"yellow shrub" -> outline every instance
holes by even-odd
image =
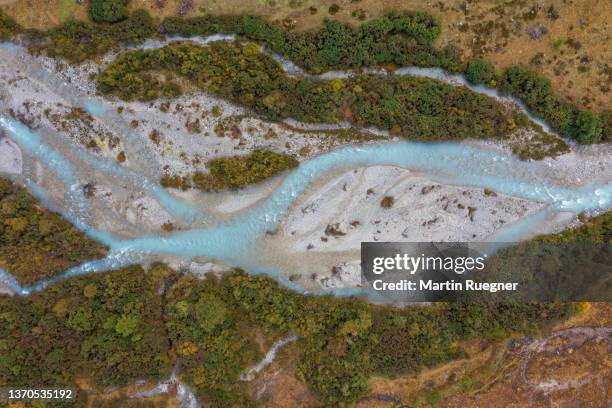
[[[338,92],[342,89],[344,88],[345,84],[343,79],[339,78],[335,79],[330,82],[331,87],[334,92]]]
[[[582,315],[587,313],[590,309],[591,307],[591,303],[589,302],[579,302],[575,304],[576,311],[577,313]]]
[[[195,344],[191,342],[187,341],[182,343],[178,346],[178,348],[177,352],[182,355],[187,356],[191,355],[197,352],[199,347]]]

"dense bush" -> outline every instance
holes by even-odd
[[[117,48],[123,44],[131,45],[140,44],[155,34],[152,18],[145,10],[137,10],[124,20],[113,24],[70,21],[59,27],[48,30],[39,40],[29,48],[35,52],[45,53],[51,57],[64,59],[71,63],[80,63],[87,59],[95,58]]]
[[[180,175],[176,175],[164,174],[160,180],[160,184],[162,187],[180,189],[184,191],[188,190],[192,187],[187,177],[181,177]]]
[[[455,72],[463,71],[472,83],[487,83],[492,85],[495,78],[494,70],[485,60],[477,59],[464,66],[459,59],[459,54],[453,46],[441,50],[431,47],[440,32],[440,25],[429,14],[418,12],[392,12],[363,24],[356,29],[337,21],[326,21],[320,30],[305,32],[288,31],[258,16],[201,16],[187,19],[176,17],[166,18],[158,28],[144,10],[137,10],[127,20],[112,24],[98,24],[69,21],[63,26],[44,32],[26,31],[34,41],[30,48],[34,51],[44,52],[53,57],[63,58],[72,63],[99,56],[124,44],[138,44],[160,32],[170,35],[178,34],[187,36],[235,33],[244,38],[259,42],[272,51],[287,57],[306,70],[315,73],[333,69],[354,69],[389,64],[404,66],[438,67]],[[604,130],[600,139],[598,135],[599,121],[589,114],[581,115],[579,124],[579,109],[555,96],[548,81],[531,71],[516,66],[507,69],[502,78],[502,89],[522,99],[533,113],[548,121],[563,136],[575,138],[583,144],[609,140],[609,133],[606,129],[607,120],[602,119]],[[0,12],[0,38],[10,38],[23,30]],[[176,83],[166,83],[161,91],[153,91],[149,98],[153,98],[159,93],[170,96],[179,92]],[[133,79],[137,81],[155,80],[151,77],[146,76]],[[138,92],[142,85],[132,84]]]
[[[597,143],[601,141],[603,128],[601,119],[597,113],[589,110],[582,110],[577,114],[575,129],[575,136],[579,143],[586,144]]]
[[[575,106],[562,100],[553,93],[551,83],[546,79],[535,72],[519,66],[511,66],[505,72],[500,83],[501,90],[517,97],[522,100],[533,113],[549,122],[551,126],[563,136],[575,138],[580,143],[596,143],[602,140],[602,120],[597,114],[587,110],[582,111]]]
[[[585,223],[581,227],[564,231],[556,234],[541,236],[536,239],[521,243],[502,249],[490,258],[485,273],[473,275],[476,280],[517,282],[523,289],[519,294],[503,295],[506,299],[511,296],[518,301],[527,297],[553,301],[606,299],[610,292],[609,278],[610,272],[609,261],[612,256],[610,241],[612,237],[612,211],[589,220],[582,218]]]
[[[239,271],[227,274],[220,280],[211,275],[204,281],[188,275],[182,278],[164,265],[154,265],[146,274],[140,266],[63,281],[27,298],[0,297],[0,385],[70,385],[78,378],[89,378],[95,386],[124,385],[130,380],[146,378],[153,380],[166,377],[176,364],[182,367],[181,376],[191,385],[204,403],[215,407],[251,406],[244,383],[239,380],[240,374],[262,357],[261,348],[253,339],[265,340],[264,350],[276,339],[289,333],[299,334],[299,354],[298,373],[327,406],[349,403],[364,395],[370,375],[392,376],[418,372],[421,368],[446,362],[463,354],[456,342],[476,338],[500,338],[514,332],[530,332],[567,316],[574,310],[570,304],[525,304],[459,303],[400,309],[387,306],[375,306],[357,299],[302,295],[282,287],[270,278],[249,275]]]
[[[87,379],[94,387],[121,386],[137,379],[157,380],[168,376],[173,367],[180,365],[182,378],[193,386],[202,402],[217,407],[250,406],[246,385],[238,379],[246,368],[259,360],[274,340],[289,333],[299,334],[297,371],[327,407],[349,403],[364,395],[370,375],[395,376],[418,372],[422,368],[442,363],[465,354],[458,346],[460,341],[478,338],[498,339],[514,333],[529,333],[567,317],[574,311],[574,305],[555,303],[441,303],[424,307],[399,308],[373,305],[357,299],[302,295],[282,287],[271,279],[236,271],[218,279],[212,276],[202,280],[189,275],[182,277],[164,265],[155,264],[146,273],[140,266],[65,280],[25,298],[0,296],[0,386],[76,386],[76,380]],[[608,212],[585,222],[582,227],[536,238],[515,247],[520,251],[536,242],[561,243],[608,243],[612,237],[612,213]],[[0,183],[0,197],[12,194],[12,186]],[[266,344],[255,344],[256,337]]]
[[[184,377],[189,383],[194,385],[201,402],[206,406],[223,407],[246,407],[251,406],[245,394],[244,387],[239,380],[240,375],[248,365],[254,364],[262,357],[253,338],[253,333],[257,328],[252,321],[248,320],[243,312],[227,300],[228,296],[214,277],[201,281],[192,276],[187,276],[179,281],[167,295],[168,301],[166,311],[168,317],[167,326],[170,339],[184,372]]]
[[[238,189],[259,182],[297,166],[299,163],[292,155],[265,150],[256,149],[251,154],[230,156],[212,159],[207,165],[209,172],[203,172],[197,171],[193,174],[191,183],[188,177],[167,174],[161,177],[160,183],[163,187],[187,190],[192,187],[205,191],[219,191],[231,189]]]
[[[392,12],[365,23],[356,29],[340,21],[326,21],[321,29],[315,32],[289,32],[259,16],[203,16],[190,19],[168,18],[161,24],[167,34],[177,34],[186,36],[207,35],[218,33],[235,33],[246,38],[263,44],[270,50],[288,58],[301,67],[316,74],[331,69],[354,69],[381,64],[394,63],[400,65],[439,66],[452,70],[462,69],[460,62],[447,53],[435,49],[431,46],[440,33],[440,25],[427,13]]]
[[[601,119],[602,123],[602,141],[607,142],[612,141],[612,110],[606,110],[600,114]]]
[[[325,402],[332,405],[354,401],[366,392],[368,378],[372,375],[393,376],[419,372],[421,368],[446,362],[464,354],[456,345],[457,341],[479,337],[496,338],[517,331],[531,331],[542,325],[568,316],[574,308],[568,304],[518,304],[468,303],[440,304],[423,308],[408,308],[400,309],[384,306],[375,306],[353,299],[302,296],[281,288],[270,279],[237,273],[227,277],[223,282],[239,307],[267,331],[282,330],[300,334],[302,355],[299,365],[300,374]]]
[[[462,70],[461,62],[451,53],[435,49],[432,45],[440,32],[440,26],[430,15],[420,12],[391,12],[380,18],[370,21],[355,29],[344,23],[336,21],[326,21],[321,29],[315,32],[290,32],[258,16],[202,16],[191,18],[169,17],[164,20],[158,29],[168,35],[203,36],[220,33],[236,33],[244,38],[260,42],[272,51],[285,56],[310,72],[320,72],[331,69],[358,68],[381,64],[394,63],[400,65],[439,66],[454,71]],[[122,44],[133,44],[157,34],[151,18],[144,10],[137,10],[128,18],[126,4],[128,0],[91,0],[89,12],[92,19],[99,24],[68,21],[62,26],[39,34],[34,49],[45,53],[50,46],[52,56],[66,59],[70,62],[81,62],[86,59],[97,57]],[[13,34],[19,27],[10,19],[0,15],[0,35]],[[74,56],[71,52],[72,47],[78,50]]]
[[[20,26],[10,17],[5,15],[3,11],[0,9],[0,40],[4,41],[12,39],[15,35],[22,31]]]
[[[36,41],[30,46],[33,51],[44,52],[53,57],[60,57],[72,62],[81,62],[86,59],[97,57],[124,44],[138,44],[159,32],[189,36],[222,33],[236,33],[240,36],[261,43],[271,50],[288,58],[306,70],[315,73],[333,69],[356,69],[378,65],[393,64],[405,66],[440,67],[453,72],[463,71],[471,82],[493,85],[496,76],[492,67],[486,60],[477,59],[464,66],[459,59],[459,55],[452,46],[439,51],[431,46],[441,31],[438,23],[426,13],[392,12],[363,24],[356,29],[337,21],[326,21],[320,30],[305,32],[288,31],[257,16],[203,16],[187,19],[175,17],[166,18],[157,29],[149,15],[144,10],[137,10],[128,19],[112,24],[97,24],[69,21],[63,26],[41,33],[30,30],[28,34]],[[545,119],[563,136],[572,137],[584,144],[610,140],[606,129],[607,120],[598,120],[591,114],[581,114],[578,108],[562,100],[553,93],[549,82],[531,71],[515,66],[507,69],[502,78],[501,88],[523,100],[533,113]],[[10,38],[23,30],[9,18],[0,13],[0,38]],[[160,93],[167,96],[175,95],[179,90],[175,83],[165,83],[162,90],[148,90],[147,98],[152,99]],[[123,94],[134,88],[137,100],[144,98],[139,92],[146,85],[134,83]],[[154,78],[144,74],[132,80],[156,82]],[[603,122],[604,133],[599,137],[599,122]]]
[[[240,188],[255,183],[273,176],[279,173],[297,166],[298,162],[293,156],[266,150],[254,150],[250,155],[225,157],[212,159],[208,164],[212,176],[215,180],[228,188]]]
[[[89,0],[88,12],[91,19],[96,22],[101,22],[114,23],[128,18],[128,10],[127,8],[128,0]]]
[[[482,58],[474,58],[468,62],[465,70],[465,74],[466,78],[470,83],[475,84],[485,84],[490,85],[494,82],[496,78],[495,71],[493,65],[489,61]]]
[[[435,139],[448,139],[504,137],[516,123],[521,123],[512,111],[494,100],[466,89],[430,79],[410,76],[383,77],[372,75],[362,75],[347,79],[322,80],[315,78],[289,77],[273,59],[259,52],[257,45],[251,43],[243,46],[225,42],[217,42],[205,47],[188,44],[174,44],[160,49],[131,51],[120,54],[98,77],[99,90],[104,93],[113,93],[123,99],[149,100],[158,97],[164,82],[160,73],[171,72],[187,78],[201,89],[230,99],[272,119],[293,118],[307,122],[337,122],[345,119],[361,126],[376,126],[412,138]]]
[[[98,258],[105,255],[106,249],[101,245],[87,237],[58,214],[44,209],[39,206],[35,198],[30,195],[23,189],[13,185],[8,179],[0,178],[0,267],[11,273],[23,284],[29,285],[43,278],[53,276],[83,261]]]
[[[168,338],[165,334],[162,298],[158,294],[159,286],[173,272],[163,267],[154,269],[148,277],[140,266],[133,266],[113,272],[92,275],[63,281],[27,298],[0,296],[0,385],[37,387],[46,386],[68,386],[83,378],[89,378],[96,387],[120,386],[136,379],[158,379],[168,376],[172,368]]]
[[[537,242],[552,243],[604,243],[609,244],[612,239],[612,210],[605,213],[587,220],[585,224],[577,228],[568,229],[558,233],[554,234],[545,235],[538,237]]]

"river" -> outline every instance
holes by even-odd
[[[612,203],[612,185],[609,181],[575,187],[569,187],[551,177],[545,164],[537,161],[522,161],[509,153],[485,149],[470,144],[453,142],[431,143],[407,141],[359,146],[348,145],[314,157],[301,163],[299,167],[287,174],[280,186],[264,201],[246,212],[221,222],[214,222],[198,209],[174,197],[143,175],[110,161],[95,157],[83,149],[79,150],[78,157],[101,172],[118,177],[131,179],[151,193],[164,208],[184,218],[206,220],[207,225],[162,236],[146,235],[131,239],[120,239],[107,232],[90,227],[86,221],[87,201],[83,196],[79,171],[68,158],[52,147],[35,131],[4,113],[0,118],[0,127],[26,152],[43,163],[61,179],[68,194],[69,207],[61,213],[92,238],[110,247],[110,254],[104,259],[84,263],[50,279],[45,279],[29,287],[22,287],[7,273],[0,270],[0,279],[18,293],[26,295],[65,278],[112,269],[145,259],[147,254],[159,253],[188,258],[201,257],[213,258],[244,269],[252,273],[264,273],[275,277],[291,288],[301,289],[282,277],[281,273],[263,263],[255,245],[259,237],[276,226],[294,203],[312,183],[334,170],[379,165],[393,165],[417,171],[440,183],[488,188],[504,194],[548,204],[546,209],[532,217],[509,226],[495,237],[501,241],[511,241],[519,238],[522,231],[546,220],[546,216],[558,212],[604,211],[610,208]],[[469,86],[461,76],[447,74],[437,69],[403,68],[395,73],[428,76],[459,86]],[[111,114],[100,99],[87,99],[78,101],[93,115],[100,118]],[[474,90],[496,98],[507,98],[486,87],[469,87]],[[281,60],[282,65],[292,74],[305,75],[288,62]],[[30,180],[30,190],[43,199],[46,193]],[[359,289],[320,292],[342,295],[359,293]],[[146,42],[144,48],[160,47],[168,42]],[[198,42],[203,43],[217,39],[226,40],[230,37],[203,37]],[[322,74],[328,76],[350,75],[350,72]],[[546,132],[551,132],[546,124],[538,120]],[[518,107],[529,114],[519,102]],[[14,52],[24,52],[17,46]]]

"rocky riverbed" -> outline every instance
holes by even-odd
[[[45,204],[92,228],[112,234],[115,239],[127,240],[147,235],[170,239],[174,235],[234,222],[242,217],[269,217],[263,234],[254,235],[251,244],[258,248],[258,264],[266,264],[303,288],[351,288],[359,285],[359,246],[361,241],[476,241],[496,239],[496,234],[536,215],[553,203],[563,206],[563,193],[596,185],[606,186],[612,176],[610,145],[574,147],[570,153],[536,162],[522,162],[513,157],[507,144],[476,141],[448,144],[449,156],[440,144],[428,163],[415,157],[404,161],[391,144],[386,153],[390,162],[374,157],[350,163],[351,154],[328,160],[326,155],[343,145],[374,146],[397,141],[382,131],[349,129],[346,125],[309,125],[289,120],[281,123],[267,121],[223,100],[201,93],[189,93],[171,102],[129,103],[104,99],[96,95],[93,77],[99,66],[92,63],[68,67],[47,58],[31,56],[22,49],[12,46],[0,48],[0,90],[2,115],[25,125],[29,135],[5,134],[0,137],[0,172],[20,182],[28,182]],[[258,147],[294,154],[308,170],[289,180],[285,174],[242,190],[219,193],[162,189],[158,181],[164,173],[188,177],[195,171],[206,171],[206,162],[212,158],[247,153]],[[195,270],[223,270],[232,264],[203,248],[203,255],[185,259],[169,254],[148,253],[149,259],[164,260]],[[539,232],[548,232],[576,223],[580,197],[565,211],[556,210],[524,233],[515,235],[521,239]],[[289,196],[277,209],[274,204],[284,193],[285,183],[298,183],[299,188],[288,187]],[[604,191],[601,206],[585,205],[592,211],[605,208],[608,197]],[[258,213],[260,207],[270,207],[272,212]],[[478,156],[490,159],[489,168]],[[57,153],[51,157],[41,146]],[[413,146],[427,153],[427,146]],[[317,162],[329,169],[319,171]]]

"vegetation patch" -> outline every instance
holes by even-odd
[[[251,276],[238,272],[224,278],[220,283],[227,296],[221,298],[233,303],[238,308],[265,333],[294,333],[300,335],[301,356],[298,365],[299,374],[328,405],[344,404],[354,401],[366,393],[368,379],[374,374],[387,376],[418,372],[422,367],[435,365],[463,355],[455,345],[458,340],[479,337],[493,337],[503,333],[535,330],[541,323],[554,321],[571,313],[573,306],[554,304],[547,305],[533,304],[508,305],[479,303],[467,304],[441,304],[429,307],[399,309],[386,306],[374,306],[360,300],[315,296],[304,296],[283,288],[268,278]]]
[[[257,324],[229,298],[228,288],[222,286],[221,282],[212,277],[202,281],[192,276],[186,276],[177,283],[167,295],[168,335],[183,369],[183,376],[186,381],[193,385],[200,401],[204,406],[227,407],[243,407],[254,406],[247,396],[244,382],[239,381],[240,374],[263,357],[253,335],[259,329]]]
[[[518,66],[512,66],[507,69],[501,79],[500,84],[501,90],[517,97],[536,115],[544,119],[563,136],[573,138],[582,144],[596,143],[609,140],[609,135],[603,133],[603,120],[597,113],[587,110],[580,110],[575,106],[561,99],[553,93],[550,81],[531,70]]]
[[[521,114],[510,110],[497,101],[464,88],[429,79],[410,76],[396,76],[387,78],[371,75],[361,75],[353,78],[328,80],[288,76],[272,58],[260,53],[257,44],[238,45],[226,42],[217,42],[205,47],[189,44],[174,44],[159,49],[130,51],[120,54],[98,77],[99,90],[104,93],[112,93],[123,99],[150,100],[159,96],[159,89],[163,88],[163,76],[154,74],[169,71],[185,77],[201,89],[219,95],[246,106],[271,119],[293,118],[307,122],[333,123],[346,120],[360,126],[376,126],[410,138],[434,140],[504,137],[521,121]]]
[[[239,189],[260,182],[287,170],[297,167],[299,163],[292,155],[257,149],[247,155],[240,155],[217,158],[211,160],[206,164],[210,172],[195,172],[191,178],[183,176],[167,174],[161,177],[160,184],[164,187],[185,190],[195,187],[206,192]]]
[[[51,277],[83,261],[103,257],[107,251],[105,247],[90,239],[58,214],[44,209],[39,206],[37,200],[24,189],[13,185],[10,180],[0,178],[0,267],[14,275],[21,284],[29,285],[43,278]]]
[[[570,151],[570,147],[564,140],[560,138],[545,132],[537,125],[532,125],[531,132],[520,131],[512,133],[506,143],[512,150],[512,152],[524,160],[530,159],[535,160],[541,160],[547,157],[557,157]]]
[[[604,243],[608,244],[612,239],[612,210],[597,216],[589,219],[585,217],[578,217],[584,220],[584,224],[578,228],[568,229],[556,234],[545,235],[538,237],[537,242],[550,243],[573,243],[578,242],[599,244]]]
[[[468,62],[465,70],[465,74],[466,78],[470,83],[478,85],[483,84],[494,87],[496,83],[496,77],[495,70],[493,66],[489,61],[482,58],[475,58]]]
[[[127,7],[128,0],[89,0],[88,12],[91,19],[96,22],[102,22],[113,23],[127,19],[129,15]]]
[[[113,23],[104,22],[100,23],[83,22],[71,20],[59,27],[51,29],[45,32],[34,32],[30,30],[28,34],[33,40],[29,48],[32,52],[43,53],[51,57],[64,59],[69,63],[79,63],[89,59],[97,58],[115,49],[120,45],[138,45],[155,35],[154,22],[150,15],[142,10],[137,10],[126,19]],[[3,32],[3,19],[0,17],[0,33]]]
[[[354,69],[392,63],[397,65],[438,66],[454,71],[460,70],[462,65],[450,49],[440,51],[431,46],[440,34],[441,27],[432,16],[422,12],[390,12],[379,18],[364,23],[356,29],[345,23],[333,20],[326,21],[321,29],[316,32],[291,32],[258,16],[202,16],[189,19],[167,18],[162,23],[165,32],[170,35],[203,36],[220,33],[235,33],[248,39],[262,43],[269,49],[288,58],[301,67],[313,73],[319,73],[332,69]]]
[[[207,165],[210,170],[210,173],[197,172],[193,177],[194,185],[201,190],[207,190],[238,189],[264,180],[284,171],[297,167],[299,163],[293,156],[287,154],[274,152],[266,150],[255,150],[249,155],[225,157],[212,159]]]
[[[0,40],[4,41],[13,39],[16,35],[22,32],[23,30],[13,19],[5,14],[0,9]]]
[[[588,220],[585,213],[580,216],[584,223],[581,227],[564,231],[560,233],[542,236],[501,249],[488,260],[487,273],[477,273],[473,275],[476,280],[487,280],[491,282],[508,281],[516,282],[525,290],[513,294],[503,295],[503,299],[518,299],[533,298],[553,300],[576,299],[605,299],[609,289],[607,282],[610,270],[609,262],[612,252],[609,244],[612,237],[612,211]]]
[[[70,279],[51,286],[26,298],[0,296],[0,385],[5,386],[73,386],[76,390],[76,380],[82,378],[90,379],[95,387],[122,386],[136,379],[157,379],[169,376],[173,366],[163,315],[163,298],[158,293],[159,288],[172,273],[168,268],[157,267],[146,276],[141,266],[132,266],[112,272]]]
[[[121,386],[132,380],[166,378],[178,362],[183,369],[181,375],[194,388],[201,402],[219,407],[252,406],[239,375],[263,356],[253,338],[255,332],[261,333],[267,344],[289,333],[299,334],[298,374],[327,405],[347,404],[356,400],[368,391],[367,380],[373,375],[399,375],[418,372],[422,367],[436,365],[464,354],[454,345],[458,340],[479,337],[493,337],[503,333],[534,330],[542,325],[567,316],[574,309],[569,305],[520,304],[513,307],[491,304],[441,304],[429,307],[399,309],[386,306],[374,306],[360,300],[301,295],[283,288],[269,278],[253,276],[237,271],[219,280],[211,276],[202,281],[190,276],[181,277],[163,265],[156,265],[147,273],[139,266],[64,281],[28,298],[0,297],[0,329],[3,357],[0,361],[0,384],[38,386],[67,385],[84,376],[91,379],[96,387]]]

